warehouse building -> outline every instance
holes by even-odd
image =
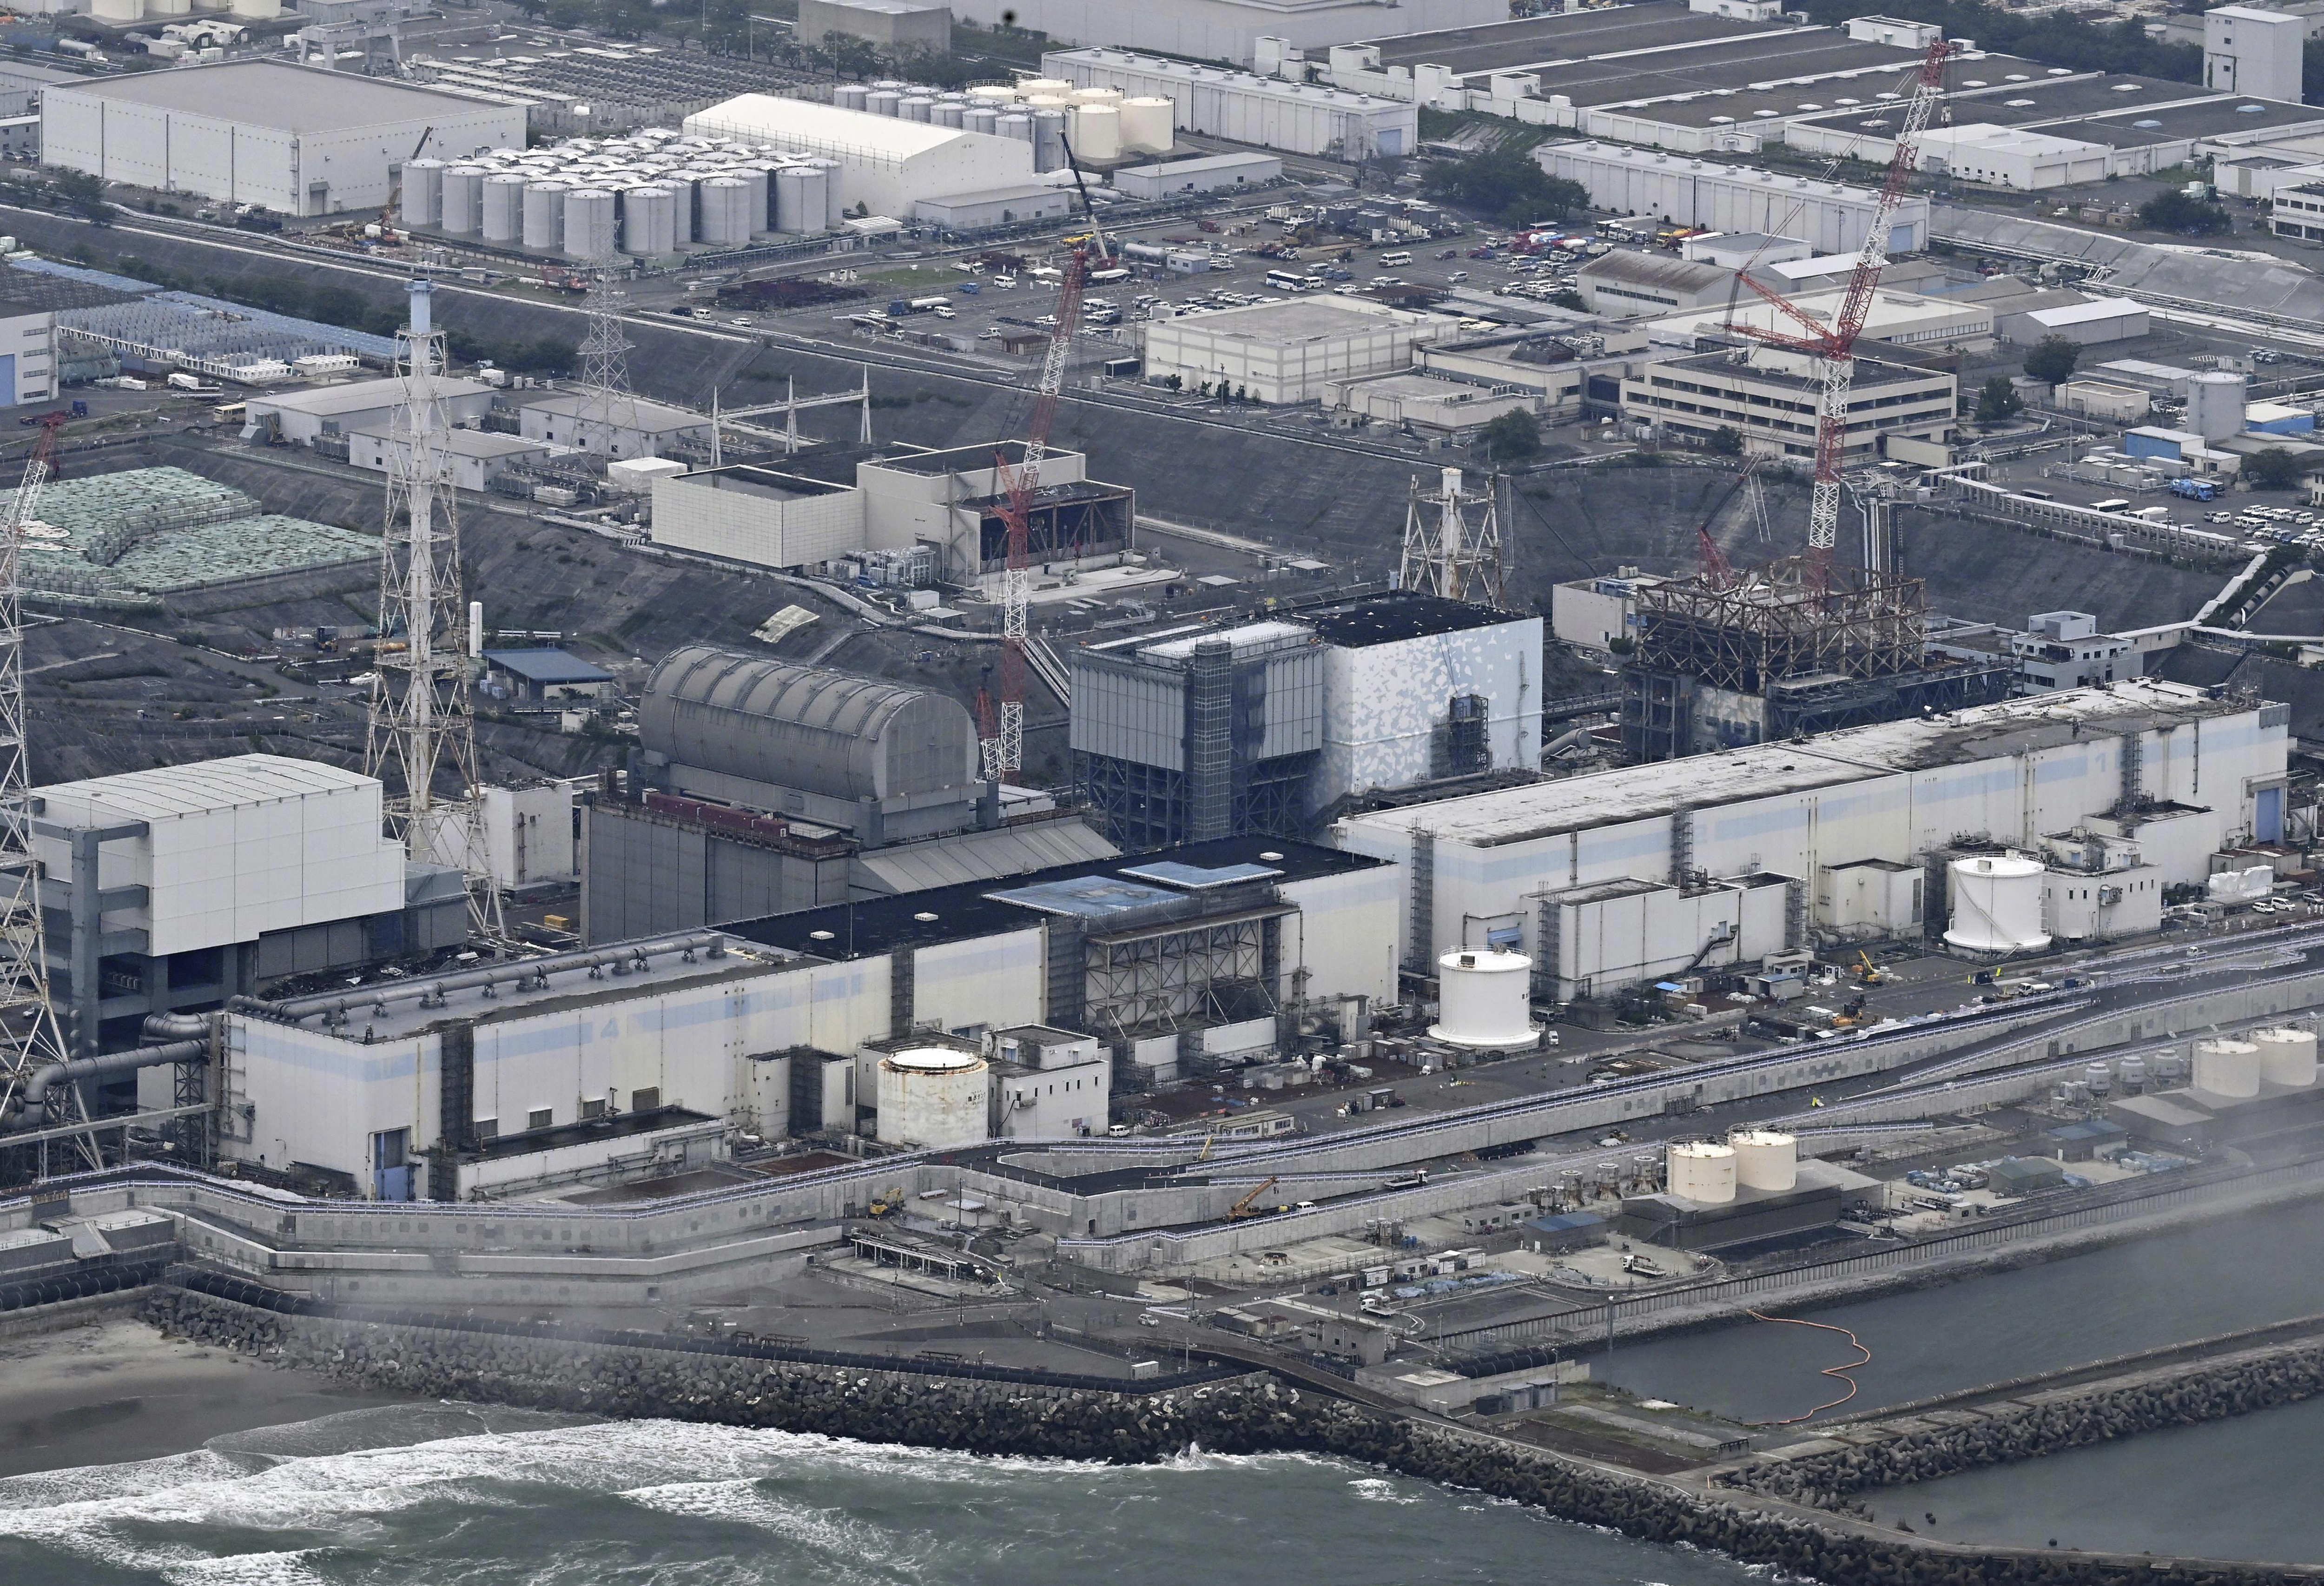
[[[768,94],[744,94],[686,117],[683,130],[696,137],[741,140],[789,152],[820,156],[834,161],[832,195],[838,207],[896,218],[908,218],[919,200],[962,193],[986,193],[1028,185],[1036,173],[1032,143]]]
[[[0,271],[0,405],[54,402],[60,389],[58,332],[59,314],[136,300],[134,294],[92,282],[18,269]]]
[[[1877,189],[1676,157],[1646,150],[1593,142],[1545,143],[1534,154],[1547,175],[1577,182],[1589,193],[1591,207],[1618,214],[1654,215],[1677,226],[1722,231],[1760,231],[1800,238],[1824,254],[1856,254],[1881,196]],[[1901,199],[1891,231],[1890,254],[1919,253],[1928,242],[1930,208],[1926,197],[1908,194]]]
[[[1392,861],[1405,888],[1406,965],[1431,973],[1439,954],[1502,941],[1531,954],[1545,992],[1570,1000],[1699,968],[1757,968],[1759,954],[1804,945],[1812,931],[1919,936],[1930,911],[1942,928],[1946,861],[1965,840],[2037,850],[2048,834],[2077,831],[2129,840],[2166,885],[2203,883],[2214,853],[2282,827],[2289,709],[2144,679],[1849,730],[1806,742],[1766,744],[1345,818],[1333,828],[1336,846]],[[1835,913],[1853,893],[1829,881],[1833,872],[1870,862],[1923,871],[1935,885],[1882,889],[1881,919],[1841,921]]]
[[[419,152],[439,159],[526,143],[522,109],[476,101],[376,78],[311,69],[273,60],[241,60],[51,86],[42,93],[42,158],[44,164],[87,172],[106,180],[302,217],[383,207],[402,162]]]
[[[966,232],[1064,217],[1073,212],[1074,198],[1069,189],[1037,183],[1028,183],[986,191],[960,193],[916,200],[910,218],[951,232]]]
[[[1734,270],[1719,265],[1619,248],[1591,261],[1576,272],[1574,284],[1588,311],[1616,318],[1634,318],[1681,310],[1717,308],[1722,312],[1738,290]]]
[[[1049,51],[1043,56],[1044,75],[1082,88],[1115,88],[1129,97],[1166,97],[1175,105],[1175,129],[1286,152],[1352,161],[1411,155],[1418,147],[1417,106],[1338,88],[1111,48]]]
[[[550,456],[550,446],[513,436],[469,429],[454,429],[440,436],[433,447],[442,457],[447,473],[455,487],[481,493],[523,464],[542,460]],[[348,444],[347,459],[351,465],[383,474],[392,471],[393,461],[411,449],[408,431],[401,436],[388,428],[344,429]]]
[[[1862,307],[1864,342],[1978,352],[1992,347],[1997,334],[1996,313],[1975,290],[1957,295],[1924,296],[1884,286],[1876,288]],[[1729,298],[1723,293],[1699,309],[1667,313],[1648,324],[1648,335],[1659,344],[1693,348],[1703,342],[1731,343],[1753,331],[1790,337],[1803,330],[1798,319],[1747,290]],[[1830,326],[1848,295],[1844,285],[1829,289],[1782,294],[1792,306],[1809,318]]]
[[[1275,405],[1320,400],[1333,380],[1410,369],[1418,346],[1452,332],[1458,321],[1447,316],[1394,309],[1365,299],[1333,297],[1263,303],[1154,320],[1144,328],[1143,347],[1145,379],[1157,383],[1176,376],[1188,390],[1209,384],[1240,392],[1249,400]]]
[[[1475,332],[1425,344],[1415,351],[1417,371],[1492,388],[1523,392],[1534,399],[1540,412],[1564,415],[1579,412],[1587,402],[1610,410],[1618,402],[1620,379],[1645,371],[1649,343],[1644,327],[1586,322],[1567,330],[1535,327]]]
[[[1061,42],[1161,51],[1194,60],[1251,62],[1268,40],[1279,40],[1293,49],[1319,51],[1371,33],[1382,24],[1377,0],[1311,0],[1304,5],[1277,0],[1167,0],[1156,5],[1122,5],[1111,0],[964,0],[952,8],[956,17],[983,27],[1015,26]],[[1416,25],[1455,29],[1496,21],[1506,14],[1501,0],[1410,0],[1400,8]]]
[[[950,51],[952,13],[943,5],[915,4],[912,0],[801,0],[795,32],[799,44],[819,49],[833,33],[862,40],[887,49],[920,47],[940,55]]]
[[[408,395],[402,380],[382,377],[301,389],[253,393],[245,402],[244,438],[272,435],[291,445],[312,446],[318,437],[391,433]],[[432,389],[449,423],[456,427],[478,424],[492,409],[495,389],[477,380],[438,376]]]
[[[1283,180],[1282,160],[1273,155],[1248,152],[1206,156],[1118,169],[1110,175],[1110,184],[1127,198],[1141,201],[1154,201],[1194,194],[1267,185]]]
[[[619,458],[661,457],[691,443],[708,444],[712,424],[706,414],[631,396],[609,397],[603,392],[580,392],[548,395],[523,401],[518,409],[519,430],[523,439]]]
[[[1807,355],[1763,345],[1654,363],[1620,383],[1620,405],[1625,416],[1698,441],[1707,441],[1723,428],[1738,431],[1748,454],[1809,458],[1814,456],[1821,386]],[[1957,379],[1952,373],[1858,356],[1850,389],[1844,444],[1849,458],[1877,458],[1885,435],[1941,441],[1950,437],[1958,415]]]

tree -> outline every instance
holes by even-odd
[[[2065,336],[2051,335],[2042,338],[2028,354],[2024,364],[2024,372],[2028,376],[2052,385],[2062,383],[2073,374],[2081,350],[2080,345]]]
[[[1560,221],[1574,211],[1589,207],[1589,194],[1579,183],[1549,176],[1534,159],[1529,149],[1497,147],[1460,161],[1439,161],[1431,167],[1424,185],[1430,197],[1489,216],[1505,225],[1517,226],[1537,220]]]
[[[2266,447],[2246,457],[2241,469],[2243,479],[2255,489],[2286,490],[2297,488],[2305,474],[2298,456],[2282,447]]]
[[[2232,230],[2232,223],[2226,209],[2217,203],[2195,198],[2175,189],[2156,195],[2142,205],[2138,212],[2141,224],[2150,229],[2194,235],[2218,235]]]
[[[1730,457],[1741,455],[1743,448],[1743,438],[1739,431],[1731,426],[1720,426],[1711,437],[1708,443],[1709,449],[1715,454]]]
[[[76,170],[60,170],[51,180],[52,189],[63,207],[71,214],[101,224],[109,222],[112,207],[102,198],[106,183],[97,176]]]
[[[1978,393],[1974,414],[1976,420],[1983,425],[2006,421],[2022,410],[2023,404],[2007,377],[1996,375],[1987,381]]]
[[[833,32],[825,34],[823,46],[832,60],[835,72],[861,78],[871,77],[879,68],[879,53],[869,41],[850,35]]]
[[[1533,414],[1525,409],[1513,409],[1496,417],[1481,428],[1480,436],[1489,457],[1499,463],[1522,463],[1538,455],[1541,449],[1540,426]]]

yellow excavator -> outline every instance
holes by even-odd
[[[1868,986],[1882,984],[1886,978],[1885,974],[1875,965],[1863,950],[1858,950],[1858,964],[1854,967],[1854,973],[1859,984]]]

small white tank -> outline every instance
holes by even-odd
[[[869,88],[860,83],[838,86],[835,90],[834,104],[838,108],[861,112],[866,109]]]
[[[1106,87],[1074,88],[1066,97],[1076,106],[1098,105],[1119,106],[1125,97],[1120,89]]]
[[[441,217],[445,162],[438,160],[421,159],[408,161],[402,166],[399,198],[400,219],[407,226],[433,227],[438,225]]]
[[[1021,104],[1029,111],[1054,110],[1061,112],[1072,106],[1072,99],[1062,94],[1027,94],[1021,97]]]
[[[519,175],[503,173],[486,176],[482,182],[482,236],[485,242],[502,245],[515,245],[521,240],[526,179]]]
[[[939,100],[935,105],[932,117],[933,124],[948,129],[963,130],[967,107],[960,103]]]
[[[878,1110],[877,1137],[882,1143],[926,1149],[944,1149],[979,1144],[989,1136],[990,1067],[981,1056],[952,1048],[927,1047],[899,1051],[882,1059],[878,1067],[877,1090]]]
[[[1431,1037],[1461,1047],[1490,1049],[1510,1049],[1536,1045],[1539,1031],[1529,1020],[1530,958],[1522,954],[1497,949],[1460,949],[1439,957],[1440,1022],[1431,1027]]]
[[[874,89],[868,97],[865,108],[872,114],[892,118],[898,116],[901,96],[892,90]]]
[[[2185,410],[2186,429],[2209,441],[2227,438],[2241,433],[2245,426],[2248,388],[2246,377],[2241,373],[2216,371],[2195,373],[2190,381]]]
[[[2260,1077],[2268,1083],[2293,1087],[2311,1087],[2318,1079],[2318,1040],[2313,1030],[2290,1027],[2256,1030],[2250,1038],[2260,1053]]]
[[[1729,1204],[1736,1199],[1738,1182],[1737,1153],[1732,1147],[1712,1142],[1674,1143],[1667,1151],[1666,1182],[1669,1194],[1703,1204]]]
[[[962,119],[962,130],[986,135],[999,135],[998,124],[1001,118],[999,113],[990,106],[973,105],[964,111]]]
[[[1020,78],[1015,85],[1015,92],[1019,98],[1051,97],[1062,99],[1071,95],[1074,85],[1066,79],[1038,78]]]
[[[1066,164],[1066,136],[1064,109],[1041,108],[1034,110],[1032,117],[1035,171],[1043,172],[1064,169]]]
[[[1729,1143],[1734,1151],[1736,1177],[1740,1186],[1766,1191],[1789,1191],[1797,1186],[1797,1137],[1781,1130],[1759,1129],[1738,1130],[1729,1135]]]
[[[676,252],[675,214],[675,201],[668,189],[643,186],[629,189],[622,196],[621,252],[638,257],[661,257]]]
[[[993,85],[988,85],[969,88],[967,97],[973,103],[996,108],[1013,105],[1019,97],[1017,90],[1013,88]]]
[[[2258,1095],[2261,1077],[2260,1048],[2251,1042],[2225,1038],[2198,1041],[2193,1047],[2193,1088],[2226,1097],[2246,1098]]]
[[[913,94],[903,97],[899,103],[898,113],[899,119],[920,124],[932,123],[935,101],[927,95]]]
[[[774,172],[774,229],[787,235],[807,235],[820,229],[819,225],[810,225],[807,217],[806,189],[811,171],[808,167],[784,166]]]
[[[1175,101],[1161,97],[1137,97],[1124,99],[1119,107],[1121,122],[1121,137],[1125,152],[1167,154],[1175,145]]]
[[[1955,946],[1981,953],[2017,953],[2036,951],[2049,945],[2051,937],[2042,929],[2042,906],[2045,870],[2040,862],[2019,854],[1964,856],[1950,862],[1951,917],[1944,939]]]
[[[1029,144],[1034,143],[1033,121],[1029,115],[1017,112],[1001,115],[997,119],[994,130],[996,134]]]

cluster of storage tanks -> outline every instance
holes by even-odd
[[[2149,1089],[2170,1090],[2188,1085],[2220,1097],[2247,1099],[2260,1095],[2263,1084],[2302,1089],[2313,1086],[2319,1078],[2317,1036],[2312,1029],[2290,1027],[2258,1029],[2240,1037],[2211,1037],[2192,1043],[2189,1050],[2167,1049],[2151,1056],[2089,1062],[2061,1090],[2069,1100],[2104,1100],[2117,1091],[2137,1094]]]
[[[690,248],[735,249],[773,235],[814,235],[835,228],[841,217],[837,161],[734,140],[692,136],[650,128],[620,139],[576,138],[536,150],[503,149],[456,162],[416,158],[402,168],[401,212],[406,225],[492,245],[583,262],[604,261],[615,256],[661,257]]]
[[[1112,88],[1077,88],[1062,79],[1026,78],[1013,87],[986,86],[954,94],[890,80],[837,87],[834,102],[836,107],[1016,140],[1032,145],[1037,172],[1065,169],[1068,142],[1076,161],[1102,163],[1134,155],[1167,155],[1174,147],[1175,104],[1164,97],[1130,97]]]
[[[1669,1194],[1702,1204],[1730,1204],[1737,1199],[1739,1188],[1781,1193],[1795,1189],[1798,1180],[1797,1137],[1776,1130],[1743,1129],[1733,1131],[1725,1141],[1689,1141],[1671,1144],[1666,1155],[1666,1184]]]

